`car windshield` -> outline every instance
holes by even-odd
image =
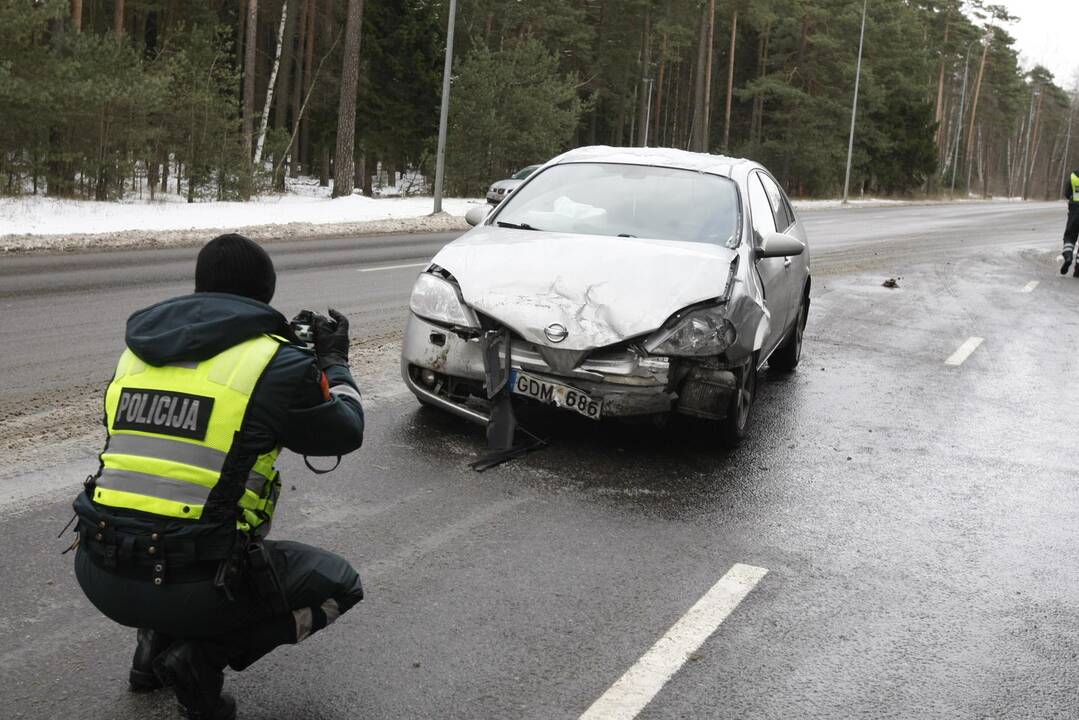
[[[531,175],[534,171],[540,167],[539,165],[533,165],[524,168],[513,175],[511,179],[517,180],[521,180],[525,179]]]
[[[738,241],[739,196],[735,185],[730,179],[694,171],[662,167],[606,163],[572,163],[549,167],[518,190],[494,220],[500,226],[591,235],[634,237],[736,246]]]

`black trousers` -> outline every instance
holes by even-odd
[[[278,646],[298,642],[331,623],[363,598],[359,575],[347,561],[333,553],[300,543],[283,541],[264,541],[283,587],[289,611],[276,617],[252,590],[238,583],[231,600],[213,586],[213,576],[189,582],[165,582],[159,586],[152,584],[148,569],[146,579],[122,576],[109,572],[80,547],[75,560],[76,577],[85,594],[98,610],[117,623],[134,628],[152,629],[173,638],[200,641],[216,664],[242,670]]]
[[[1069,202],[1068,216],[1064,236],[1064,246],[1070,245],[1074,247],[1079,237],[1079,203]]]

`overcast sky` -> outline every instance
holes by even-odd
[[[1057,85],[1069,90],[1075,87],[1079,70],[1079,5],[1073,0],[992,0],[996,3],[1004,5],[1012,15],[1018,16],[1019,20],[1006,27],[1010,34],[1016,38],[1016,47],[1019,52],[1024,67],[1029,68],[1036,64],[1042,64],[1053,73]]]

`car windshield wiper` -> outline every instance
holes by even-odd
[[[535,231],[541,230],[526,223],[514,223],[502,221],[497,221],[496,223],[498,227],[513,229],[517,229]]]

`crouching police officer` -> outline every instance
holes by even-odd
[[[1068,215],[1064,237],[1063,257],[1064,261],[1060,271],[1062,275],[1067,273],[1075,255],[1076,243],[1079,238],[1079,167],[1065,180],[1064,189],[1064,197],[1068,199]],[[1077,260],[1073,274],[1074,277],[1079,277],[1079,260]]]
[[[311,456],[341,456],[362,445],[364,422],[360,394],[348,368],[348,321],[331,309],[332,320],[315,316],[315,353],[297,340],[284,317],[269,306],[277,280],[270,258],[260,246],[239,235],[223,235],[209,242],[198,254],[194,293],[168,300],[135,313],[127,322],[126,345],[105,398],[107,441],[98,470],[75,501],[80,540],[75,562],[77,579],[88,599],[111,620],[139,630],[129,683],[134,691],[172,686],[183,714],[194,720],[235,718],[235,700],[222,692],[224,667],[242,670],[279,645],[299,642],[331,623],[363,598],[359,576],[346,560],[326,551],[297,543],[264,540],[282,483],[274,464],[282,447]]]

